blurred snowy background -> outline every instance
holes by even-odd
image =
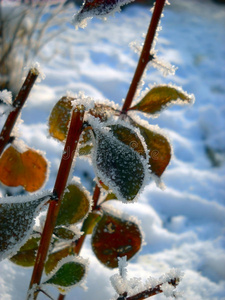
[[[157,277],[175,267],[185,272],[185,276],[179,287],[185,300],[221,300],[225,298],[225,126],[225,5],[211,1],[171,0],[171,6],[166,6],[161,23],[162,27],[156,48],[160,58],[178,67],[175,76],[164,77],[160,71],[151,67],[146,75],[144,88],[155,83],[172,83],[182,87],[186,92],[195,94],[196,102],[192,107],[174,107],[165,111],[156,119],[148,119],[149,124],[158,124],[167,134],[173,146],[174,155],[163,177],[166,187],[165,191],[160,190],[153,182],[146,187],[138,203],[126,205],[115,201],[114,206],[136,217],[141,221],[146,243],[142,249],[128,265],[128,276],[146,278],[151,275]],[[143,43],[142,35],[146,32],[151,14],[148,7],[134,3],[123,9],[121,13],[109,18],[107,22],[96,19],[91,20],[86,28],[77,31],[68,23],[79,8],[70,3],[53,19],[43,31],[40,40],[36,34],[29,41],[27,37],[35,21],[34,11],[28,11],[22,21],[23,27],[18,42],[18,51],[16,59],[14,53],[9,59],[9,69],[13,70],[9,81],[3,73],[3,66],[0,70],[2,82],[7,79],[1,87],[9,86],[14,93],[22,82],[20,71],[24,61],[29,65],[32,60],[39,62],[47,78],[35,86],[22,113],[23,123],[18,126],[21,138],[28,146],[44,151],[51,164],[49,179],[44,189],[52,189],[62,153],[62,145],[48,136],[47,121],[50,111],[56,102],[69,91],[73,93],[84,91],[86,95],[99,99],[108,99],[120,104],[125,97],[139,56],[128,45],[132,42]],[[77,287],[66,296],[66,300],[109,299],[115,294],[108,278],[117,271],[108,270],[97,261],[92,252],[89,239],[87,239],[80,255],[91,260],[87,281],[87,291]],[[32,269],[23,269],[6,260],[0,263],[0,300],[21,300],[25,299]],[[78,160],[75,169],[75,175],[80,176],[89,190],[93,188],[91,181],[95,174],[87,160]],[[1,22],[8,13],[12,16],[11,23],[16,24],[15,13],[24,10],[21,5],[16,8],[11,6],[5,1],[1,1]],[[43,27],[52,12],[43,11],[40,15],[39,24]],[[26,44],[29,48],[27,60],[21,61]],[[39,53],[33,53],[40,44],[44,43]],[[49,293],[57,298],[57,291],[52,289]],[[165,299],[165,295],[156,295],[155,299]],[[11,194],[19,191],[18,189],[10,189]],[[4,116],[0,117],[0,126],[4,121]],[[47,299],[41,293],[38,299]],[[7,190],[2,189],[3,196]],[[33,54],[38,54],[34,59]]]

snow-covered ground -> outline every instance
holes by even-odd
[[[168,168],[163,176],[163,180],[167,188],[163,192],[153,182],[147,186],[137,203],[128,205],[116,202],[112,205],[140,219],[145,236],[145,244],[142,249],[128,265],[128,276],[146,278],[151,275],[157,277],[175,267],[186,273],[179,287],[185,300],[220,300],[225,299],[225,168],[225,89],[224,85],[225,75],[225,6],[219,5],[204,1],[171,0],[171,6],[166,7],[157,46],[159,57],[177,66],[176,75],[164,78],[159,70],[150,68],[145,79],[145,87],[157,83],[172,83],[182,86],[185,91],[195,94],[196,102],[192,107],[174,107],[163,112],[158,119],[148,119],[149,123],[156,124],[166,132],[172,143],[174,151],[174,156]],[[68,91],[76,93],[82,90],[88,95],[97,99],[108,99],[120,104],[128,89],[137,60],[137,56],[127,45],[133,41],[142,42],[142,34],[146,32],[150,17],[149,8],[132,5],[106,22],[95,20],[90,21],[85,29],[76,31],[72,28],[46,46],[39,60],[47,78],[34,88],[22,115],[24,123],[19,126],[22,139],[31,147],[44,151],[51,164],[50,176],[45,188],[52,188],[62,152],[62,145],[48,137],[46,122],[51,109],[58,99]],[[81,256],[90,260],[86,291],[79,287],[72,290],[65,299],[72,300],[104,300],[112,298],[114,292],[108,278],[118,270],[108,270],[98,262],[91,250],[88,238],[81,252]],[[32,269],[23,269],[6,260],[0,263],[0,300],[21,300],[25,299]],[[86,171],[93,177],[93,171],[87,161],[81,160],[76,163],[75,173],[83,178]],[[155,299],[165,299],[165,295],[156,295]],[[53,289],[49,293],[56,297],[57,291]],[[91,190],[91,185],[86,178],[85,184]],[[41,293],[38,299],[47,299]]]

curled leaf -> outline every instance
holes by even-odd
[[[117,197],[119,199],[125,202],[134,200],[143,186],[145,182],[146,169],[145,164],[141,156],[130,147],[116,138],[112,133],[106,130],[102,129],[103,130],[96,129],[95,131],[96,137],[95,150],[92,155],[92,160],[95,167],[96,175],[105,185],[109,187]]]
[[[74,224],[82,220],[86,216],[90,209],[90,202],[91,202],[89,194],[79,183],[74,180],[72,183],[67,186],[67,190],[65,194],[61,203],[60,210],[57,219],[56,226],[64,225],[67,226]]]
[[[128,260],[134,256],[137,253],[141,246],[142,239],[142,235],[138,225],[135,222],[118,217],[105,212],[104,213],[102,219],[99,221],[94,229],[92,236],[92,248],[96,256],[102,264],[110,268],[116,268],[118,265],[118,257],[122,257],[126,255]]]
[[[82,283],[86,275],[87,263],[85,260],[80,257],[71,256],[67,256],[61,260],[60,261],[57,266],[52,272],[43,284],[44,285],[51,285],[55,286],[61,290],[65,294],[72,288],[81,283]]]
[[[10,260],[11,261],[16,264],[23,267],[29,267],[34,266],[37,252],[40,240],[40,236],[34,236],[31,236],[25,244],[18,250],[17,254],[11,257]]]
[[[50,199],[49,192],[46,192],[39,195],[23,196],[1,198],[0,201],[0,260],[10,257],[15,254],[21,247],[28,240],[34,224],[35,222],[34,220],[38,213],[41,207]]]
[[[24,187],[26,191],[33,192],[41,188],[45,181],[47,176],[47,166],[48,168],[47,162],[43,156],[38,152],[32,149],[30,149],[22,153],[18,151],[12,146],[11,146],[5,150],[0,159],[0,181],[4,184],[8,186],[15,187],[20,186],[20,185]]]
[[[134,106],[129,109],[132,110],[136,110],[147,113],[151,114],[155,114],[158,113],[169,105],[174,104],[188,104],[194,101],[194,97],[193,95],[189,95],[183,91],[179,88],[166,85],[160,85],[162,86],[157,86],[152,88],[142,99],[141,101]]]

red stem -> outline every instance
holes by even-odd
[[[9,142],[11,133],[20,113],[22,108],[25,103],[32,88],[39,74],[38,70],[35,68],[31,69],[30,69],[28,74],[16,98],[13,103],[13,109],[8,116],[2,129],[0,136],[0,155],[1,155],[4,149]]]
[[[31,289],[35,283],[36,284],[39,285],[41,280],[42,275],[46,258],[48,253],[49,246],[51,241],[52,234],[55,226],[61,203],[63,197],[64,191],[66,187],[68,178],[79,139],[82,129],[84,112],[77,111],[76,113],[73,109],[72,116],[70,126],[60,165],[54,187],[53,192],[54,199],[50,203],[43,232],[38,251],[29,288]],[[37,299],[38,292],[36,292],[33,299]]]
[[[131,105],[133,100],[139,83],[146,67],[149,62],[150,58],[150,53],[153,43],[153,42],[161,15],[163,10],[164,5],[166,0],[156,0],[156,1],[153,13],[151,20],[145,40],[144,44],[139,60],[137,67],[135,72],[129,89],[124,103],[123,105],[122,112],[124,115],[128,111]]]

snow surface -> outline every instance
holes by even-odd
[[[174,267],[182,270],[185,274],[179,288],[185,300],[225,300],[225,192],[224,188],[225,176],[224,154],[225,150],[225,107],[224,103],[225,55],[224,31],[225,25],[225,6],[214,4],[208,1],[178,0],[171,0],[171,5],[166,7],[161,24],[163,29],[159,34],[159,40],[156,46],[158,56],[178,67],[176,75],[165,78],[156,68],[150,68],[145,79],[145,88],[150,84],[171,83],[182,86],[184,90],[195,95],[196,101],[192,107],[172,107],[165,111],[156,119],[147,119],[152,124],[158,124],[160,128],[164,128],[173,144],[174,156],[163,178],[167,187],[165,191],[160,190],[153,182],[147,186],[137,203],[126,205],[115,201],[114,206],[140,219],[146,242],[141,251],[128,265],[128,277],[141,277],[144,281],[150,276],[159,277]],[[150,14],[149,9],[132,5],[106,22],[93,19],[84,30],[75,31],[72,27],[63,35],[52,41],[44,48],[42,55],[38,60],[46,76],[45,80],[35,86],[22,113],[23,122],[19,127],[22,139],[30,146],[46,152],[47,157],[51,164],[50,176],[45,188],[52,188],[64,146],[48,136],[46,122],[52,106],[69,90],[73,93],[78,93],[81,89],[88,96],[101,100],[107,98],[120,104],[128,89],[138,56],[127,46],[134,40],[142,41],[142,34],[146,32]],[[87,292],[77,286],[65,298],[69,300],[110,299],[115,293],[109,279],[117,271],[107,269],[98,262],[92,253],[88,237],[81,252],[82,257],[90,259],[90,265],[87,280]],[[0,300],[21,300],[25,299],[32,269],[21,268],[6,260],[0,263]],[[92,186],[88,178],[95,176],[87,160],[76,160],[75,174],[85,179],[86,187],[91,190]],[[59,293],[53,288],[48,291],[56,298]],[[165,299],[165,295],[159,294],[154,299]],[[51,58],[47,63],[42,57]],[[39,299],[47,299],[41,293]],[[70,16],[75,13],[70,8]]]

